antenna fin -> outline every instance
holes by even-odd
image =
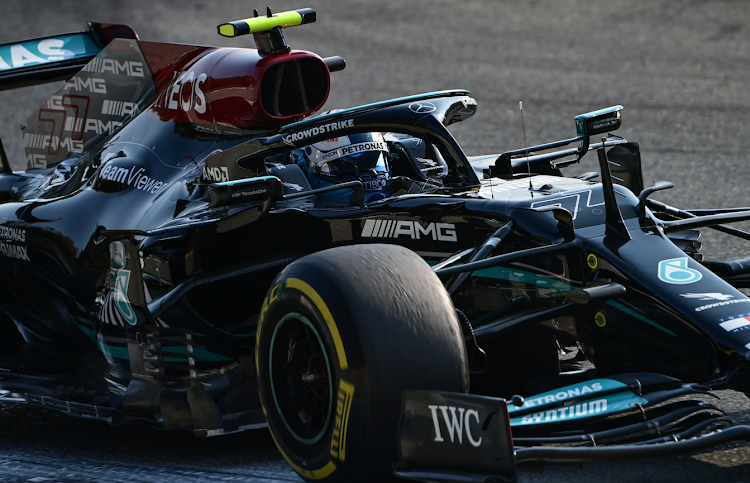
[[[522,125],[524,140],[524,144],[526,152],[527,169],[528,173],[529,183],[529,190],[532,192],[531,195],[533,198],[533,188],[531,180],[531,176],[530,165],[528,157],[529,155],[525,132],[525,127],[523,113],[523,106],[522,101],[519,101],[519,109],[521,113]]]

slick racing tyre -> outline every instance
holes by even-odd
[[[256,358],[260,397],[273,438],[288,463],[307,481],[328,482],[384,482],[393,480],[392,464],[398,460],[396,441],[402,390],[468,391],[468,375],[464,342],[451,300],[437,277],[426,263],[413,252],[399,246],[374,244],[334,248],[310,255],[291,264],[278,275],[265,299],[258,326]]]

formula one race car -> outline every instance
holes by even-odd
[[[345,68],[344,59],[289,50],[281,29],[315,21],[311,8],[272,15],[268,14],[218,26],[222,36],[254,35],[257,50],[143,42],[127,26],[91,23],[87,31],[0,45],[0,89],[64,80],[66,84],[24,123],[27,171],[14,172],[0,147],[0,272],[2,276],[0,307],[0,398],[118,424],[135,423],[209,436],[267,426],[288,463],[307,481],[384,481],[394,477],[427,481],[514,481],[517,463],[653,456],[690,450],[748,436],[748,426],[722,427],[721,411],[701,398],[714,387],[750,391],[750,300],[736,288],[750,287],[750,260],[702,262],[696,228],[709,227],[750,240],[750,234],[719,224],[750,219],[746,209],[683,211],[648,198],[671,183],[644,186],[638,144],[608,133],[621,126],[621,105],[577,116],[574,138],[496,155],[467,157],[446,127],[474,115],[478,103],[465,91],[451,89],[314,115],[328,99],[331,72]],[[560,171],[591,151],[596,151],[598,171],[566,179]]]

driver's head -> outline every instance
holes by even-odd
[[[329,139],[306,147],[298,151],[298,164],[307,174],[311,188],[315,189],[350,181],[360,180],[364,187],[366,200],[379,199],[382,188],[391,177],[388,146],[379,132],[370,133],[356,134]],[[323,193],[319,196],[325,200],[346,202],[349,198],[349,193],[345,190]]]

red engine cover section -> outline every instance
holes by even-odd
[[[139,41],[139,45],[150,67],[159,94],[151,108],[163,121],[188,122],[205,126],[220,131],[242,129],[272,129],[308,116],[321,108],[327,99],[330,87],[330,74],[324,61],[314,53],[302,51],[262,58],[255,49],[199,47],[195,46]]]

